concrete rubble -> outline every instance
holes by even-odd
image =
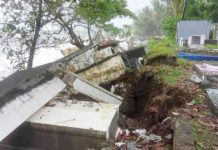
[[[122,98],[113,94],[94,84],[88,81],[83,79],[77,75],[66,70],[64,65],[60,63],[55,63],[41,69],[43,73],[38,76],[32,76],[22,80],[31,82],[35,81],[37,86],[32,88],[32,92],[26,89],[22,91],[24,93],[16,95],[9,103],[7,103],[0,109],[4,116],[0,117],[2,123],[0,125],[4,132],[0,136],[1,137],[0,148],[7,146],[19,148],[33,148],[51,150],[57,150],[62,149],[66,150],[77,149],[84,149],[91,148],[98,149],[103,141],[114,138],[117,127],[118,113],[118,108],[121,103]],[[18,95],[18,101],[23,101],[26,106],[22,107],[16,101]],[[52,75],[46,80],[41,80],[41,77],[47,76],[47,74]],[[15,107],[22,108],[20,111],[12,111]],[[22,119],[7,119],[10,118],[16,118],[16,116],[23,116]],[[25,101],[25,95],[31,96]],[[16,72],[13,76],[17,76]],[[12,79],[16,81],[16,77]],[[14,92],[12,90],[7,93]],[[11,124],[12,127],[7,126]],[[40,75],[40,81],[38,79]],[[29,104],[25,104],[26,101]],[[4,113],[9,111],[9,113]]]
[[[104,89],[85,80],[74,74],[67,74],[64,78],[63,80],[72,87],[78,92],[82,93],[96,100],[107,103],[116,104],[120,105],[122,100],[122,98],[111,93]]]
[[[206,91],[208,95],[208,102],[211,112],[213,112],[217,117],[218,115],[218,77],[217,79],[218,71],[218,66],[210,65],[205,63],[203,64],[197,64],[196,63],[195,68],[202,78],[201,80],[197,75],[192,76],[192,81],[195,82],[199,83],[202,88],[206,89]]]
[[[218,67],[216,66],[210,65],[205,63],[203,64],[196,64],[195,66],[198,72],[202,74],[203,75],[218,75]]]
[[[99,103],[93,102],[74,100],[60,101],[56,100],[52,100],[45,106],[32,116],[26,121],[26,125],[21,127],[14,133],[3,141],[4,144],[8,144],[8,142],[15,140],[19,145],[19,147],[36,147],[41,149],[52,150],[58,150],[62,149],[66,150],[79,149],[84,150],[88,148],[98,149],[101,145],[101,143],[107,139],[113,139],[115,135],[114,135],[117,128],[117,120],[118,114],[117,109],[118,105],[114,104]]]
[[[98,84],[104,82],[110,81],[117,78],[121,75],[125,73],[126,69],[131,68],[136,68],[140,66],[140,65],[143,61],[143,57],[145,54],[145,49],[144,47],[140,47],[132,49],[126,51],[119,47],[119,41],[106,41],[101,43],[95,44],[92,46],[88,46],[80,50],[74,51],[73,49],[71,53],[62,59],[57,62],[62,62],[66,65],[66,69],[77,74],[82,77],[94,83]],[[70,49],[66,49],[67,52]]]
[[[175,121],[174,130],[173,147],[174,150],[196,150],[195,145],[195,144],[192,134],[192,127],[190,123],[191,122],[189,122],[185,120],[179,119]]]
[[[1,107],[0,122],[1,122],[0,127],[1,128],[0,141],[2,140],[26,120],[34,113],[49,101],[59,92],[65,87],[65,85],[62,81],[57,78],[52,79],[54,80],[49,81],[44,84],[33,89],[25,94],[21,95],[17,97],[5,106]],[[39,98],[39,93],[40,95],[43,94]],[[12,120],[7,118],[13,118]]]
[[[206,89],[206,91],[208,95],[209,99],[208,98],[209,105],[211,109],[212,112],[217,116],[218,116],[218,89]]]
[[[127,129],[121,129],[119,127],[116,133],[116,138],[114,139],[118,142],[115,143],[115,149],[132,150],[138,150],[145,149],[153,146],[150,145],[156,143],[160,143],[163,141],[162,137],[154,134],[150,134],[145,130],[147,129],[138,129],[131,131]],[[113,147],[106,147],[110,149],[113,149]],[[107,149],[105,148],[101,150]],[[154,146],[153,148],[155,148]]]
[[[0,120],[1,124],[0,125],[1,129],[0,134],[0,142],[13,131],[18,127],[34,113],[48,102],[57,94],[64,89],[66,85],[63,81],[58,78],[53,76],[49,73],[46,73],[43,71],[49,68],[50,64],[45,65],[35,69],[31,69],[19,72],[12,75],[7,78],[1,82],[0,87],[1,91],[0,92]]]

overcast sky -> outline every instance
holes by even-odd
[[[151,3],[151,0],[127,0],[128,8],[133,12],[137,14],[140,10],[146,6],[150,6],[151,5],[150,1]],[[121,27],[126,24],[132,24],[133,22],[133,20],[129,18],[119,18],[115,19],[112,21],[116,26]]]

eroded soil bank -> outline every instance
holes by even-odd
[[[148,66],[139,70],[135,70],[128,72],[121,76],[119,78],[108,83],[101,84],[101,86],[108,90],[112,90],[116,94],[121,96],[124,98],[123,102],[120,107],[119,126],[124,129],[128,129],[131,131],[137,129],[145,129],[151,134],[159,135],[162,137],[166,137],[173,134],[171,127],[172,122],[167,119],[174,110],[183,107],[188,102],[192,101],[196,97],[198,90],[199,86],[186,79],[190,76],[187,74],[179,74],[177,78],[177,72],[175,72],[181,68],[174,66],[167,66],[162,66]],[[161,144],[166,145],[170,145],[170,150],[172,147],[172,137],[169,141],[169,138],[163,138]],[[164,79],[166,76],[160,76],[159,71],[165,72],[168,79]],[[172,74],[176,74],[171,77],[168,77]],[[157,143],[151,143],[155,145]],[[167,68],[164,70],[163,67]],[[173,68],[169,70],[169,68]],[[147,145],[148,143],[144,144]]]

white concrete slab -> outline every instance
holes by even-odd
[[[52,78],[54,79],[48,81],[43,84],[36,87],[26,93],[22,95],[18,96],[9,102],[0,109],[0,141],[1,141],[19,126],[33,114],[48,102],[56,95],[66,86],[64,82],[58,78]]]
[[[92,98],[101,102],[112,104],[116,104],[120,105],[122,101],[122,99],[121,97],[114,94],[104,89],[103,88],[88,81],[83,79],[77,75],[73,73],[69,73],[71,74],[67,74],[63,80],[64,80],[66,84],[68,84],[74,88],[77,91]]]
[[[117,112],[119,105],[113,104],[99,103],[82,101],[70,100],[65,101],[67,102],[56,101],[58,100],[54,100],[48,103],[52,105],[45,106],[39,110],[39,111],[29,118],[28,122],[32,124],[41,124],[43,129],[45,129],[45,125],[53,126],[61,128],[61,127],[66,128],[72,128],[75,132],[75,128],[81,131],[81,130],[85,130],[87,133],[92,131],[96,133],[96,134],[101,133],[99,134],[105,133],[105,138],[107,137],[108,138],[110,133],[108,132],[116,132],[114,131],[109,131],[114,129],[110,126],[114,126],[114,124],[117,124],[117,117],[118,113]],[[55,132],[59,132],[56,129]],[[70,133],[69,131],[68,134]]]

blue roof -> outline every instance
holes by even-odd
[[[189,36],[198,35],[205,35],[208,40],[209,38],[209,37],[211,26],[211,22],[206,20],[191,20],[187,21],[179,21],[177,24],[177,40],[178,40],[182,37],[187,40]]]

